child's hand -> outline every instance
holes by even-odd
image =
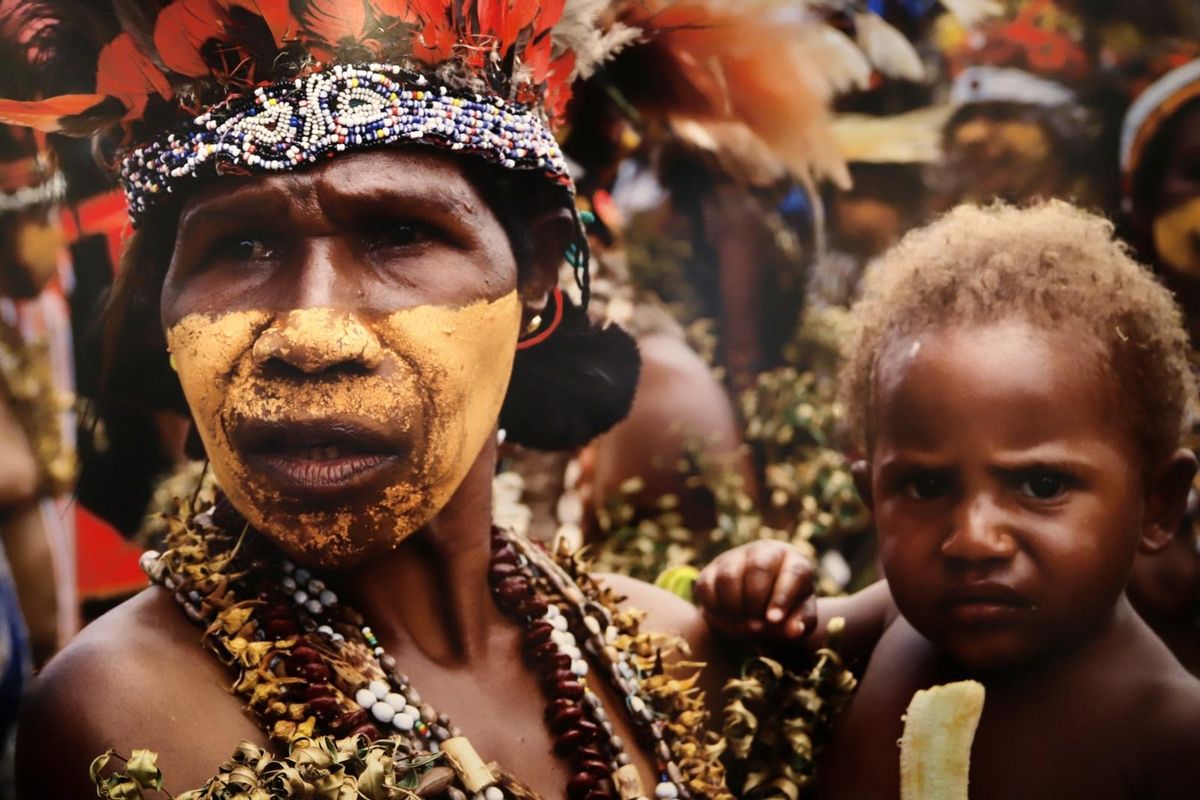
[[[816,599],[814,595],[814,573],[812,564],[793,547],[778,541],[762,540],[725,552],[703,570],[696,583],[695,596],[712,627],[730,637],[783,641],[796,640],[812,631],[816,625]]]

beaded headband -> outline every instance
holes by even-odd
[[[383,145],[418,143],[476,155],[508,169],[537,171],[566,188],[572,185],[566,161],[551,131],[533,111],[495,96],[452,92],[396,65],[375,64],[337,65],[329,70],[255,89],[252,94],[229,100],[196,117],[191,125],[132,151],[122,161],[121,178],[135,227],[150,208],[183,183],[207,176],[292,170],[341,152]]]

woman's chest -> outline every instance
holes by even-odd
[[[640,774],[644,795],[652,796],[661,776],[654,766],[658,759],[645,746],[650,743],[643,727],[633,724],[627,705],[620,703],[598,669],[594,669],[582,680],[588,691],[579,704],[588,708],[578,717],[561,709],[571,707],[556,700],[556,686],[550,686],[517,652],[462,669],[449,670],[431,665],[403,665],[414,686],[419,686],[424,700],[458,727],[484,761],[493,764],[544,798],[586,798],[589,782],[599,788],[605,781],[589,781],[589,774],[598,773],[610,778],[627,760]],[[578,724],[580,719],[598,720],[594,728]]]

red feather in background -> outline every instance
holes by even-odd
[[[154,46],[163,64],[176,73],[190,77],[200,77],[209,74],[209,67],[201,51],[203,46],[212,39],[224,39],[223,17],[214,0],[177,0],[160,11],[155,23],[154,34]]]
[[[151,94],[157,94],[166,99],[171,99],[174,93],[169,80],[146,55],[139,51],[131,35],[123,32],[100,51],[97,66],[97,93],[114,97],[121,101],[128,110],[124,120],[133,120],[141,117]]]
[[[371,0],[377,12],[406,19],[410,19],[415,16],[422,22],[443,22],[448,20],[448,5],[442,0]],[[403,7],[402,11],[394,10],[398,7]]]
[[[539,84],[544,82],[549,72],[552,53],[552,41],[550,36],[544,36],[528,45],[523,55],[523,60],[526,66],[530,69],[533,83]]]
[[[329,45],[336,45],[346,39],[359,42],[365,38],[368,17],[365,0],[304,0],[298,18],[305,31],[319,41]]]
[[[535,0],[477,0],[476,11],[479,22],[481,35],[495,37],[500,52],[506,51],[515,44],[520,33],[539,16],[539,3]]]
[[[413,47],[416,56],[427,63],[433,64],[447,59],[451,56],[458,41],[458,36],[454,29],[446,24],[431,20],[426,22],[419,36],[414,40]]]
[[[566,0],[548,0],[539,4],[539,13],[537,17],[537,24],[533,32],[534,39],[549,31],[558,24],[561,19],[565,9]]]
[[[217,0],[217,4],[227,13],[231,9],[240,8],[260,16],[264,21],[271,33],[277,48],[283,49],[290,39],[294,38],[299,27],[291,13],[287,0]]]
[[[552,124],[558,124],[562,122],[565,116],[567,106],[572,94],[571,88],[572,76],[576,62],[575,52],[567,52],[552,62],[547,78],[544,99],[545,108]]]

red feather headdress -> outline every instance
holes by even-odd
[[[580,63],[571,42],[556,41],[555,27],[562,23],[578,37],[580,28],[589,28],[596,39],[618,47],[633,39],[633,32],[618,27],[604,32],[597,26],[603,3],[525,0],[176,0],[168,2],[113,0],[126,29],[103,45],[96,60],[94,93],[54,97],[29,105],[0,100],[0,119],[49,131],[78,132],[122,120],[132,129],[142,120],[154,126],[146,107],[152,100],[177,101],[192,114],[208,103],[282,79],[295,77],[339,63],[383,62],[438,76],[447,85],[495,94],[526,104],[544,106],[552,116],[561,112],[569,95],[569,82],[596,63]],[[9,0],[5,5],[16,9],[29,3],[20,0]]]
[[[432,130],[431,143],[478,153],[511,168],[539,168],[567,184],[566,169],[548,131],[564,112],[572,81],[590,71],[612,51],[636,38],[637,31],[603,16],[605,0],[171,0],[108,0],[117,25],[95,50],[93,85],[52,96],[0,99],[0,121],[69,135],[114,134],[125,157],[123,175],[135,217],[155,195],[172,191],[171,181],[201,173],[287,168],[286,164],[253,157],[258,140],[239,137],[237,150],[226,145],[229,136],[243,136],[244,120],[255,117],[273,131],[277,125],[308,129],[313,104],[299,96],[305,92],[340,92],[347,97],[360,82],[377,93],[322,110],[321,155],[348,147],[408,139],[424,140],[429,127],[416,124],[431,112],[464,124]],[[371,123],[385,123],[389,98],[405,122],[379,131],[347,123],[365,101],[376,114]],[[16,10],[36,3],[54,6],[56,0],[2,0]],[[278,109],[300,105],[299,116],[284,120]],[[194,127],[201,116],[209,130],[221,129],[217,139]],[[477,103],[460,114],[453,103]],[[432,111],[415,108],[426,99],[433,101]],[[314,76],[331,76],[318,86],[312,83]],[[341,65],[348,70],[340,79],[333,74]]]

